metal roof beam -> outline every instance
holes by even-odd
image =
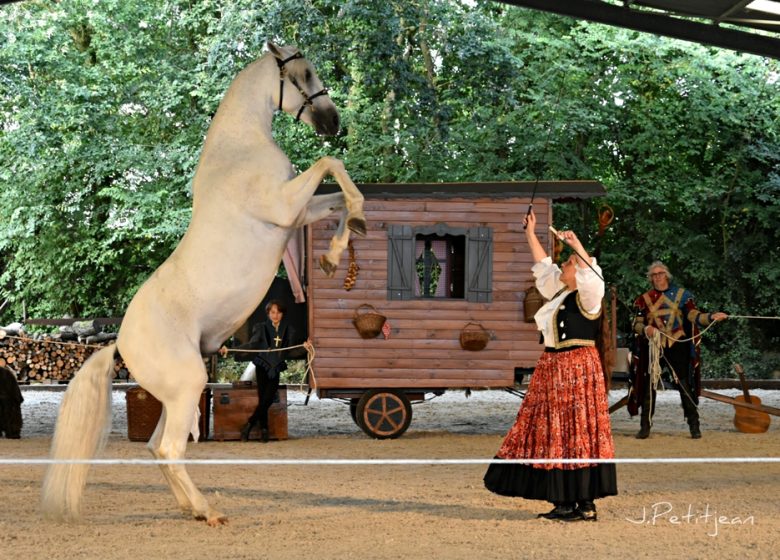
[[[503,3],[550,12],[595,22],[608,24],[669,37],[780,59],[780,39],[769,36],[749,33],[655,13],[635,10],[592,0],[495,0]]]
[[[732,5],[729,9],[722,13],[717,17],[715,21],[719,23],[728,17],[743,10],[747,4],[751,3],[754,0],[742,0]]]

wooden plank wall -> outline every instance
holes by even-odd
[[[535,326],[523,321],[523,300],[526,289],[532,285],[531,258],[522,227],[522,221],[528,206],[528,199],[369,199],[364,205],[369,234],[364,238],[352,237],[359,269],[357,281],[351,292],[342,288],[349,260],[346,250],[334,278],[326,278],[316,264],[321,254],[325,253],[337,225],[336,218],[320,221],[311,228],[308,244],[310,333],[316,348],[314,366],[317,389],[506,387],[514,384],[514,367],[533,367],[542,349]],[[465,300],[423,299],[392,301],[387,300],[387,229],[389,224],[432,225],[440,222],[455,227],[489,226],[493,228],[493,301],[489,303],[470,303]],[[387,317],[392,329],[390,338],[362,339],[352,324],[354,310],[362,303],[369,303]],[[480,323],[494,335],[484,350],[473,352],[461,349],[458,338],[461,330],[469,320]],[[543,244],[547,246],[551,210],[547,200],[535,200],[534,207],[538,220],[538,231]]]

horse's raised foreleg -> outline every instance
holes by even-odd
[[[347,221],[347,211],[343,210],[336,233],[331,239],[328,253],[321,255],[319,263],[321,268],[326,275],[330,277],[334,275],[341,255],[348,245],[349,241],[349,231],[345,225]]]
[[[334,212],[346,210],[346,203],[344,193],[340,192],[326,195],[318,195],[311,198],[301,214],[300,213],[299,219],[295,224],[296,228],[316,222],[327,217]]]
[[[349,176],[340,160],[330,157],[324,157],[317,161],[307,170],[282,185],[282,192],[288,207],[293,210],[295,218],[306,207],[323,178],[329,175],[333,177],[341,188],[347,211],[347,217],[346,224],[349,229],[359,235],[366,235],[366,224],[363,209],[364,198]],[[297,221],[293,218],[291,222]]]
[[[295,224],[299,227],[323,219],[339,209],[342,213],[337,230],[331,240],[328,253],[321,255],[319,263],[321,268],[329,277],[335,273],[341,255],[348,245],[349,237],[349,231],[345,226],[348,214],[346,208],[345,197],[343,193],[336,193],[328,195],[313,196],[301,217],[300,223]]]

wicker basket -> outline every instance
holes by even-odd
[[[489,332],[477,323],[469,322],[462,328],[460,335],[460,345],[464,350],[473,351],[479,351],[485,348],[490,338]]]
[[[125,394],[126,398],[128,437],[131,441],[148,441],[157,425],[162,411],[162,407],[161,403],[145,390],[139,387],[128,389]]]
[[[534,316],[544,304],[546,301],[535,286],[532,286],[527,289],[524,299],[524,321],[527,323],[531,323],[535,322]]]
[[[362,338],[367,339],[375,338],[381,333],[386,317],[378,313],[376,309],[369,304],[362,304],[355,309],[353,320],[353,324]]]

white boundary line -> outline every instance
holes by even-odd
[[[270,466],[293,465],[309,466],[324,465],[342,466],[355,465],[375,466],[382,465],[477,465],[500,464],[546,464],[550,463],[565,464],[670,464],[693,463],[780,463],[780,457],[681,457],[679,458],[624,458],[602,459],[419,459],[196,459],[174,460],[136,459],[76,459],[70,460],[7,458],[0,458],[0,465],[43,465],[66,464],[75,465],[79,464],[98,465],[219,465]]]

